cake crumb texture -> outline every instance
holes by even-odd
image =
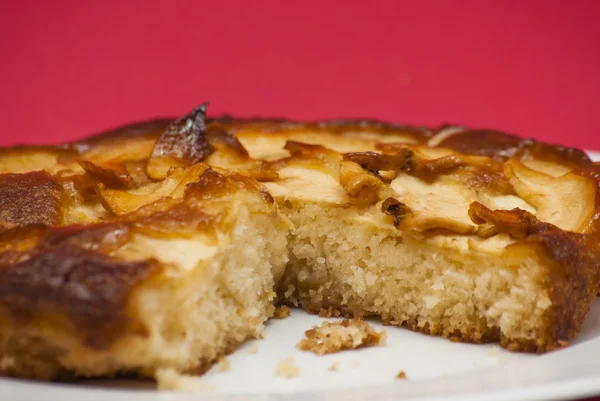
[[[387,336],[386,330],[378,332],[371,326],[362,320],[356,319],[345,319],[340,322],[325,322],[320,326],[315,326],[304,333],[306,337],[297,344],[297,348],[306,351],[321,355],[365,347],[385,345]]]

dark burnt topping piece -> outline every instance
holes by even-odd
[[[207,102],[193,110],[187,115],[176,120],[171,124],[167,128],[160,136],[155,145],[147,165],[147,172],[150,177],[154,179],[164,179],[171,167],[175,166],[186,167],[202,161],[212,153],[214,149],[210,143],[206,131],[206,116]]]

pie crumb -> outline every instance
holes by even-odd
[[[250,347],[248,351],[248,354],[256,354],[258,351],[258,345],[254,345]]]
[[[322,355],[357,348],[381,345],[385,345],[387,336],[386,331],[378,332],[371,326],[362,320],[354,319],[352,320],[346,319],[340,322],[325,322],[320,326],[315,326],[305,332],[306,337],[297,344],[297,348],[306,351],[310,351],[318,355]]]
[[[275,373],[278,376],[284,377],[288,379],[294,378],[299,374],[299,369],[295,366],[293,357],[290,356],[280,361],[277,365]]]
[[[354,368],[358,368],[360,365],[360,361],[356,360],[355,359],[352,363],[352,367]]]
[[[225,358],[224,357],[220,359],[214,370],[217,372],[226,372],[230,370],[231,368],[229,361]]]
[[[405,372],[405,371],[402,370],[397,374],[396,379],[403,380],[408,380],[408,378]]]
[[[159,369],[156,374],[157,386],[158,390],[166,390],[186,392],[192,392],[200,387],[197,377],[182,374],[171,368],[164,369]]]
[[[290,316],[291,312],[289,307],[284,305],[281,305],[275,309],[274,316],[277,319],[284,319]]]
[[[338,371],[339,366],[338,362],[334,362],[329,368],[328,366],[328,371]]]

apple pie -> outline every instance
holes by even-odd
[[[298,306],[311,313],[358,318],[377,316],[385,323],[465,342],[497,342],[511,351],[546,352],[565,346],[577,333],[598,292],[600,255],[599,226],[599,169],[583,151],[544,144],[495,131],[452,126],[430,129],[356,120],[307,123],[275,119],[206,118],[206,104],[180,118],[155,120],[131,125],[71,143],[54,146],[20,146],[0,149],[0,374],[47,380],[128,375],[155,378],[163,372],[201,373],[245,340],[261,336],[265,321],[273,316],[276,305]]]

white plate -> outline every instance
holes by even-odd
[[[296,350],[295,345],[307,328],[324,320],[295,309],[289,319],[269,321],[264,339],[249,342],[227,358],[232,368],[226,372],[212,371],[197,379],[199,386],[193,393],[156,392],[149,383],[99,381],[82,384],[50,384],[2,378],[0,382],[0,400],[87,401],[115,401],[262,400],[324,401],[447,400],[499,401],[504,400],[552,400],[580,398],[600,393],[600,302],[596,301],[586,319],[582,331],[568,348],[543,355],[509,353],[494,345],[477,345],[456,343],[440,338],[423,335],[401,328],[387,327],[388,339],[387,346],[364,349],[325,356],[319,356]],[[276,363],[291,355],[300,372],[296,378],[290,379],[275,376]],[[406,372],[409,380],[396,380],[396,375],[402,370]],[[600,153],[590,153],[595,160],[600,160]],[[373,320],[373,325],[378,329],[385,328]],[[334,371],[328,370],[334,363],[338,368]]]

